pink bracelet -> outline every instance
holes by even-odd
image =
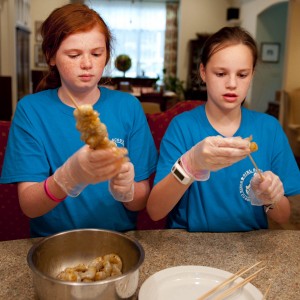
[[[67,196],[61,199],[56,198],[49,190],[48,187],[47,182],[49,178],[49,176],[44,182],[44,190],[46,194],[49,198],[55,202],[59,203],[66,199]]]
[[[210,175],[210,171],[206,170],[201,170],[196,172],[192,172],[188,166],[184,155],[182,155],[180,159],[181,159],[183,169],[185,170],[187,174],[195,180],[198,181],[205,181],[209,179]]]

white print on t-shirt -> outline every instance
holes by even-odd
[[[120,147],[124,147],[124,140],[120,138],[114,138],[110,139],[114,142],[115,142],[116,145]]]
[[[251,186],[250,183],[251,180],[256,173],[256,169],[254,168],[252,169],[250,169],[245,172],[244,173],[240,180],[239,189],[241,196],[244,200],[249,201],[250,201],[249,195],[250,187]]]

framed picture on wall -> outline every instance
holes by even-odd
[[[35,65],[37,67],[47,67],[47,65],[44,55],[42,51],[42,47],[41,44],[35,44],[34,49]]]
[[[42,42],[41,30],[42,22],[44,21],[35,21],[35,41],[38,42]]]
[[[272,63],[276,63],[279,62],[280,46],[280,44],[278,43],[262,43],[261,46],[261,60],[264,62]]]

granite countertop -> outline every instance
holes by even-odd
[[[193,265],[213,267],[234,273],[245,266],[250,266],[259,261],[267,262],[267,267],[252,282],[263,294],[272,280],[272,284],[268,298],[281,300],[300,299],[300,231],[284,230],[262,230],[243,233],[190,233],[180,230],[152,230],[150,231],[133,231],[126,233],[137,239],[142,245],[145,251],[145,259],[140,269],[139,287],[149,276],[165,268],[182,265]],[[0,242],[0,287],[0,299],[36,299],[32,283],[31,271],[27,265],[26,257],[29,249],[38,239],[26,239]]]

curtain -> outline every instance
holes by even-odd
[[[165,42],[164,65],[164,72],[166,76],[176,77],[177,67],[177,52],[178,30],[178,24],[177,20],[178,16],[178,3],[166,3],[166,21]]]

